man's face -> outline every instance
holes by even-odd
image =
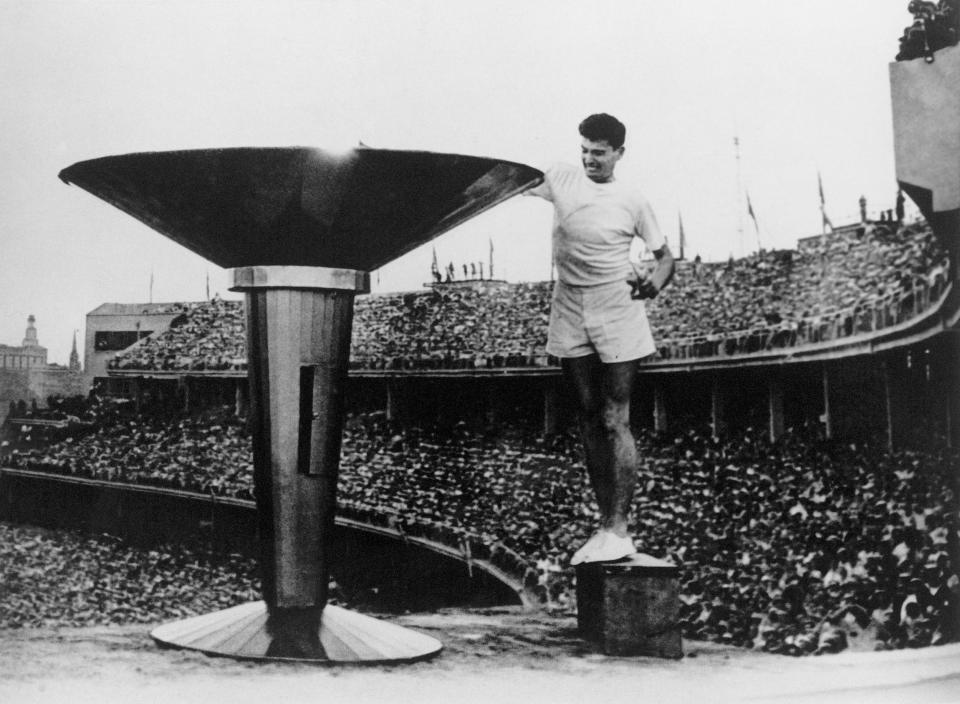
[[[606,140],[594,141],[583,137],[581,157],[586,176],[594,182],[603,183],[611,181],[616,164],[623,154],[624,146],[614,149]]]

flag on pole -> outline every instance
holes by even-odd
[[[819,170],[817,174],[818,178],[818,186],[820,202],[820,206],[822,217],[822,232],[826,233],[826,228],[828,225],[832,231],[833,229],[833,225],[826,213],[825,208],[825,199],[821,175]]]
[[[205,284],[206,296],[206,300],[210,301],[210,288],[209,269],[206,272],[206,280]]]
[[[439,279],[440,271],[436,250],[433,246],[432,253],[432,257],[431,272],[434,277]]]
[[[492,279],[494,278],[494,265],[493,260],[494,248],[492,240],[492,236],[488,238],[489,248],[489,259],[488,264],[489,278]]]
[[[752,219],[754,224],[757,240],[758,252],[761,248],[760,235],[758,221],[749,196],[749,192],[745,191],[747,206],[748,213]]]
[[[678,212],[679,236],[679,259],[682,260],[684,259],[684,251],[686,243],[685,233],[682,220],[682,214]]]

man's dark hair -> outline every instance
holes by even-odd
[[[579,132],[582,137],[592,141],[607,141],[613,149],[618,149],[624,145],[626,128],[617,118],[605,113],[591,114],[579,124]]]

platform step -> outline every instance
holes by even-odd
[[[679,570],[674,564],[639,553],[619,561],[583,563],[576,567],[576,589],[579,633],[607,655],[646,655],[667,658],[679,658],[683,655],[679,621]]]

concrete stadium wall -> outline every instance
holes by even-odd
[[[66,369],[48,368],[34,368],[27,370],[18,370],[0,369],[0,422],[6,417],[10,401],[16,402],[22,400],[28,404],[35,400],[41,408],[47,407],[47,397],[54,396],[67,397],[86,394],[89,390],[86,378],[78,372]]]
[[[0,413],[0,417],[5,418],[8,410],[10,401],[17,401],[22,400],[28,403],[34,399],[40,400],[36,395],[31,395],[29,373],[24,371],[0,370]]]

